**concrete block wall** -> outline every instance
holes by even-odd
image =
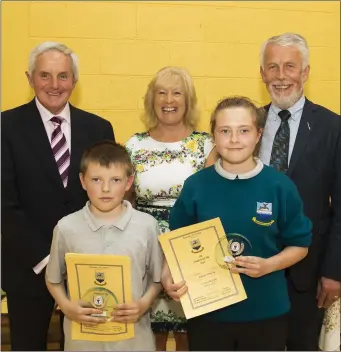
[[[340,113],[340,3],[336,1],[262,1],[149,1],[113,1],[109,2],[93,1],[28,1],[24,2],[1,2],[2,28],[2,110],[24,103],[33,97],[24,74],[27,68],[28,54],[33,47],[42,41],[55,40],[67,44],[78,54],[80,62],[80,79],[70,101],[79,107],[96,113],[113,123],[118,141],[124,142],[135,132],[145,130],[139,118],[143,107],[143,99],[148,83],[157,70],[168,65],[186,66],[194,78],[201,112],[200,130],[208,130],[209,115],[218,100],[224,96],[239,94],[248,96],[262,104],[269,102],[268,95],[259,75],[259,50],[261,43],[269,37],[288,31],[297,32],[306,37],[311,49],[311,75],[306,87],[306,94],[310,99]]]

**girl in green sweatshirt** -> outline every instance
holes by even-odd
[[[170,229],[172,230],[219,217],[223,225],[226,235],[237,233],[241,235],[239,243],[238,237],[233,239],[233,246],[229,249],[236,255],[232,271],[240,274],[248,299],[222,309],[190,319],[188,323],[188,333],[190,350],[204,351],[209,350],[285,350],[287,331],[287,318],[290,306],[285,275],[285,269],[303,259],[307,254],[311,238],[311,222],[303,213],[302,203],[296,187],[288,177],[272,168],[266,166],[256,157],[264,124],[264,111],[256,107],[247,97],[232,97],[222,100],[216,107],[211,118],[211,130],[220,159],[212,166],[196,173],[187,179],[180,195],[171,212],[170,219]],[[174,284],[166,262],[163,272],[163,284],[169,295],[176,300],[188,291],[184,282]],[[242,251],[242,247],[250,249],[248,253]]]

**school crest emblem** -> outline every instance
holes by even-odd
[[[269,219],[272,215],[272,203],[261,202],[257,202],[257,211],[256,211],[260,219]]]
[[[257,216],[253,217],[252,221],[259,225],[264,226],[269,226],[273,224],[274,220],[270,219],[272,218],[272,203],[266,202],[257,202],[257,206],[256,210]]]
[[[240,241],[238,241],[235,239],[233,240],[229,240],[229,246],[231,253],[233,257],[241,255],[244,251],[244,246],[245,248],[244,242]]]
[[[101,295],[95,294],[93,296],[93,305],[94,307],[99,309],[104,307],[105,305],[105,297]]]
[[[195,240],[191,240],[190,242],[192,250],[193,253],[197,253],[202,251],[205,248],[203,248],[199,239],[193,239]]]
[[[105,273],[103,272],[95,272],[95,279],[94,283],[97,285],[102,286],[106,284],[105,279]]]

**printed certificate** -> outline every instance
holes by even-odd
[[[124,323],[110,322],[111,314],[117,304],[128,302],[132,301],[131,280],[131,265],[130,258],[126,256],[102,255],[67,253],[65,257],[67,268],[67,276],[70,295],[70,300],[81,300],[91,307],[98,308],[104,312],[100,315],[108,318],[108,322],[93,326],[72,322],[72,327],[71,338],[77,340],[104,341],[115,341],[127,339],[134,337],[134,323]]]
[[[247,298],[241,279],[239,274],[233,274],[228,268],[228,264],[224,262],[224,258],[231,257],[230,249],[226,240],[225,232],[219,218],[218,218],[179,229],[173,231],[159,236],[159,239],[169,266],[174,282],[178,282],[185,280],[188,287],[188,292],[181,299],[182,306],[187,319],[195,317],[239,302]]]

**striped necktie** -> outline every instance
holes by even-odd
[[[68,186],[67,185],[68,179],[68,171],[70,163],[70,154],[66,139],[61,129],[61,124],[63,119],[57,116],[50,118],[54,125],[54,128],[51,139],[51,146],[57,165],[64,187]]]
[[[273,144],[270,161],[270,165],[279,171],[286,173],[288,169],[289,153],[290,130],[288,121],[292,114],[287,110],[281,110],[278,114],[281,119],[281,123],[276,133]]]

